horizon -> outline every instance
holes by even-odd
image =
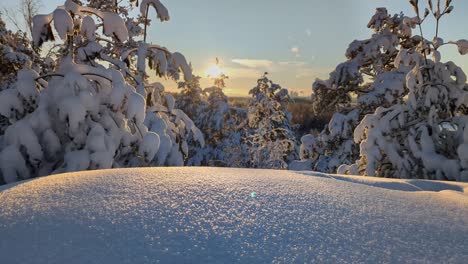
[[[179,51],[192,63],[194,74],[202,77],[201,86],[207,87],[212,85],[212,81],[207,77],[209,68],[215,65],[215,59],[219,58],[221,68],[230,77],[226,82],[225,94],[232,96],[248,96],[248,91],[256,85],[256,81],[264,72],[268,72],[271,79],[282,86],[303,96],[309,96],[312,92],[311,87],[316,78],[327,79],[329,74],[340,63],[346,60],[344,54],[348,46],[353,40],[369,38],[373,32],[365,26],[378,7],[386,7],[392,14],[402,12],[407,16],[413,16],[414,12],[406,0],[392,1],[388,0],[374,1],[370,0],[340,1],[299,0],[292,3],[276,0],[271,1],[261,0],[245,3],[221,2],[213,0],[190,2],[179,0],[161,1],[168,7],[171,18],[168,22],[160,23],[155,19],[155,11],[151,9],[150,14],[153,20],[148,32],[148,41],[164,46],[170,47],[172,51]],[[462,12],[468,9],[468,1],[455,1],[452,2],[455,8],[451,15],[441,20],[440,33],[445,40],[468,39],[468,29],[461,26],[468,23],[468,18]],[[468,62],[459,56],[455,47],[441,47],[443,61],[453,61],[466,72],[468,68]],[[50,13],[55,7],[64,4],[64,0],[43,1],[39,13]],[[163,83],[168,91],[177,92],[177,85],[174,81],[158,79],[152,76],[154,80]],[[432,16],[424,27],[425,38],[430,39],[434,29],[427,26],[434,25]],[[17,6],[18,2],[6,2],[4,8],[11,9]],[[10,29],[14,29],[8,21],[7,25]]]

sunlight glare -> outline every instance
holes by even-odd
[[[206,71],[206,75],[209,77],[213,78],[217,78],[221,76],[224,73],[223,70],[219,67],[220,66],[215,64],[215,65],[210,66]]]

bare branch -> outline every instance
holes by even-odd
[[[41,4],[41,0],[20,0],[18,3],[16,8],[12,9],[3,8],[3,12],[8,21],[18,30],[24,31],[30,36],[32,36],[33,17],[38,14]],[[22,21],[20,20],[22,17]]]

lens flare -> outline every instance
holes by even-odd
[[[223,71],[219,66],[220,65],[211,65],[206,71],[206,75],[209,77],[213,78],[217,78],[221,76],[224,72]]]

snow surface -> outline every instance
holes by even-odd
[[[0,255],[3,263],[158,263],[236,263],[278,262],[285,263],[321,262],[340,263],[346,262],[389,263],[415,262],[420,263],[462,263],[468,259],[468,184],[329,175],[320,173],[264,170],[205,168],[147,168],[93,171],[55,175],[0,187]]]
[[[157,17],[158,18],[159,18],[161,22],[167,21],[171,20],[170,19],[169,13],[166,7],[158,0],[142,0],[140,6],[140,12],[142,17],[146,17],[147,16],[147,12],[148,6],[152,6],[156,9]]]

